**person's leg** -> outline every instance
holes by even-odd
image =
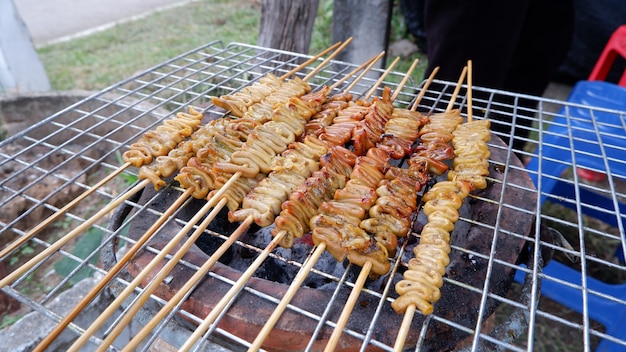
[[[441,67],[436,77],[444,80],[455,81],[468,59],[472,60],[474,84],[481,86],[493,88],[500,88],[506,79],[523,25],[528,1],[474,0],[425,0],[424,15],[428,49],[428,65],[426,76],[437,66]]]
[[[573,34],[574,18],[573,0],[531,0],[523,31],[514,54],[510,69],[502,88],[509,91],[538,96],[542,95],[550,82],[556,74],[568,51]],[[536,99],[519,99],[515,104],[523,109],[517,115],[514,123],[515,127],[512,133],[516,137],[512,147],[521,151],[524,147],[525,143],[524,139],[528,137],[532,120],[524,118],[524,116],[533,115],[527,109],[534,111],[536,107]]]

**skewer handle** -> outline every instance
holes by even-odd
[[[396,58],[383,73],[379,78],[375,84],[373,86],[367,93],[363,99],[368,100],[374,93],[379,86],[384,80],[389,73],[390,73],[392,69],[398,62],[400,58],[401,57],[396,57]]]
[[[212,202],[208,202],[191,218],[187,224],[157,255],[133,280],[113,302],[109,304],[106,308],[81,336],[70,347],[68,351],[78,352],[80,349],[96,332],[115,312],[122,304],[141,283],[146,277],[165,257],[175,246],[179,242],[183,240],[187,233],[214,205]]]
[[[47,258],[63,247],[67,243],[82,233],[111,211],[117,207],[122,203],[141,190],[150,183],[148,180],[144,180],[130,190],[126,192],[99,211],[76,228],[52,244],[37,255],[8,275],[0,281],[0,288],[9,285],[33,267]]]
[[[41,352],[45,351],[49,344],[57,338],[63,331],[101,291],[122,269],[134,256],[161,226],[182,204],[191,194],[191,189],[181,195],[168,209],[124,255],[88,293],[82,299],[69,314],[66,315],[63,319],[36,347],[32,352]]]
[[[328,88],[332,90],[336,88],[342,84],[359,71],[365,67],[365,69],[344,91],[348,92],[353,86],[355,84],[359,81],[362,76],[366,74],[373,65],[384,55],[384,51],[379,54],[371,58],[344,76]]]
[[[9,254],[32,238],[42,230],[51,224],[81,201],[90,195],[102,186],[114,178],[131,165],[130,163],[125,163],[100,181],[95,185],[91,187],[53,214],[40,223],[23,236],[19,238],[0,251],[0,260],[4,259]]]
[[[408,306],[404,314],[403,319],[394,345],[393,352],[400,352],[402,351],[411,326],[412,321],[417,307],[413,304]]]
[[[333,50],[338,47],[341,43],[342,42],[337,42],[316,55],[307,60],[290,71],[279,77],[279,78],[283,80],[289,77],[315,61],[332,50]]]
[[[324,350],[326,352],[333,352],[335,349],[338,343],[342,333],[347,323],[349,317],[355,305],[372,267],[372,262],[368,259],[364,264],[352,290],[344,308],[337,322],[329,341]]]
[[[335,57],[352,41],[352,37],[350,37],[336,50],[324,60],[321,64],[316,67],[308,74],[303,78],[303,81],[307,81],[313,77],[329,62]]]
[[[398,87],[395,91],[391,98],[393,102],[397,97],[401,91],[403,87],[411,76],[411,75],[419,61],[419,59],[415,59],[412,64],[409,68],[401,81],[398,85]]]
[[[167,276],[171,273],[182,258],[214,219],[221,210],[224,204],[226,204],[226,199],[222,198],[219,204],[220,206],[214,208],[208,215],[198,226],[195,230],[184,242],[176,252],[159,271],[155,277],[151,279],[151,282],[145,287],[131,307],[129,307],[122,318],[118,322],[111,332],[106,336],[102,344],[99,346],[98,351],[105,352],[123,330],[132,320],[142,307],[148,300]],[[180,243],[180,241],[171,241],[175,243]]]
[[[424,84],[415,100],[414,104],[411,106],[410,110],[415,111],[416,111],[418,106],[423,98],[430,85],[433,81],[435,76],[439,70],[439,66],[438,66],[433,69],[433,70]]]
[[[446,109],[446,113],[447,112],[451,111],[454,105],[454,103],[457,97],[461,87],[462,83],[465,79],[467,72],[468,67],[466,65],[463,69],[456,86]]]
[[[189,351],[208,329],[210,325],[214,323],[217,318],[228,305],[235,296],[247,283],[256,271],[273,250],[279,243],[285,235],[286,231],[281,231],[272,240],[249,267],[240,277],[231,288],[216,305],[202,322],[195,330],[179,350],[183,352]]]
[[[295,295],[297,291],[301,286],[313,267],[317,262],[319,258],[324,252],[326,247],[325,243],[321,243],[315,250],[303,266],[302,266],[297,275],[293,280],[285,294],[262,329],[258,334],[252,345],[248,350],[250,352],[259,350],[262,344],[270,333],[284,311]]]
[[[472,61],[468,59],[467,65],[468,69],[467,78],[467,84],[468,88],[467,93],[467,121],[470,122],[472,121],[473,110],[473,106],[472,101],[473,100],[472,93],[472,83],[473,85],[472,76]]]
[[[150,333],[183,299],[194,287],[197,283],[205,277],[208,272],[213,266],[241,235],[243,234],[253,221],[253,217],[247,217],[228,238],[210,257],[178,291],[159,311],[132,339],[124,348],[122,352],[130,352],[135,350],[138,346]],[[204,231],[205,226],[201,225],[196,231],[200,230],[200,233]]]

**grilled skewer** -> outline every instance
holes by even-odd
[[[130,321],[130,317],[133,314],[128,314],[130,315],[125,316],[122,320],[108,336],[105,340],[105,346],[107,341],[112,341],[126,324]],[[220,189],[216,195],[211,200],[217,199],[221,199],[221,201],[216,208],[215,207],[211,213],[212,214],[216,213],[220,211],[224,204],[224,198],[222,198],[222,194],[228,191],[230,185],[228,185],[224,188]],[[147,296],[157,287],[155,286],[149,286],[144,289],[140,297]],[[250,222],[250,220],[246,220],[241,224],[239,230],[235,233],[242,233],[246,229]],[[210,222],[203,222],[203,224],[199,226],[195,233],[199,235]],[[165,268],[160,271],[159,275],[164,277],[172,268]],[[131,308],[134,310],[139,309],[139,307],[146,301],[142,299],[136,304],[138,305]],[[228,181],[231,183],[236,182],[236,181],[240,175],[235,174],[235,177],[233,177]],[[127,296],[126,291],[118,297],[121,300],[123,296]],[[213,265],[211,264],[207,264],[207,270]],[[220,257],[216,253],[215,261]],[[89,329],[95,329],[94,324]],[[135,282],[130,285],[136,287]],[[201,210],[200,213],[205,213],[206,211]],[[174,257],[173,262],[177,261]],[[115,301],[112,305],[116,305]],[[190,239],[191,243],[194,241]],[[158,278],[156,281],[159,282]],[[107,315],[106,313],[103,315]]]
[[[486,187],[485,177],[487,173],[489,151],[486,143],[490,140],[489,120],[472,121],[471,106],[468,103],[468,122],[459,126],[454,132],[452,143],[455,148],[455,157],[452,170],[447,174],[450,181],[439,182],[424,195],[424,212],[429,218],[421,233],[421,240],[414,250],[415,257],[409,261],[409,268],[404,274],[404,279],[397,283],[396,290],[400,296],[392,304],[393,310],[405,314],[394,345],[394,352],[402,350],[415,310],[419,309],[423,314],[430,314],[433,310],[432,304],[438,300],[440,295],[439,289],[443,284],[442,278],[449,260],[448,255],[450,251],[450,235],[459,216],[458,211],[464,200],[473,189]],[[471,86],[468,82],[468,96],[471,97]],[[468,64],[469,75],[471,78],[471,60]]]
[[[279,243],[284,241],[285,236],[287,235],[287,231],[280,231],[273,233],[274,237],[270,244],[263,250],[251,265],[242,275],[235,284],[213,309],[209,314],[196,329],[192,335],[188,339],[180,350],[186,351],[190,349],[202,336],[211,324],[213,324],[218,317],[227,306],[232,299],[247,283],[254,273],[270,253]],[[373,87],[369,92],[373,94],[376,87]]]
[[[50,247],[42,254],[40,259],[45,259],[52,253],[60,248],[72,238],[84,231],[99,219],[121,204],[121,202],[129,198],[144,187],[148,185],[150,181],[145,179],[136,186],[130,191],[123,194],[119,201],[114,202],[98,213],[81,226],[70,233],[67,240],[61,242]],[[102,281],[102,285],[98,285],[92,289],[76,307],[60,322],[52,333],[37,346],[37,350],[44,350],[80,312],[99,292],[104,286],[115,274],[105,277]],[[340,45],[339,42],[316,56],[310,59],[290,72],[286,75],[280,78],[283,79],[301,69],[326,53]],[[189,196],[191,192],[185,191],[174,204],[182,204]],[[118,271],[130,260],[132,256],[125,256],[118,267],[114,267]],[[327,62],[349,43],[350,39],[342,45],[328,58],[323,63]],[[151,235],[157,228],[152,226],[143,237],[147,241]],[[223,204],[216,201],[211,201],[207,203],[213,206],[221,204],[218,208],[221,209]],[[236,174],[231,181],[225,183],[229,185],[236,181],[239,175]],[[312,75],[319,71],[323,64],[313,70]],[[132,251],[136,251],[142,246],[137,243]],[[2,282],[15,279],[7,277]],[[207,213],[211,207],[207,207],[203,214]],[[84,344],[86,340],[74,343]],[[159,222],[163,221],[167,218],[162,217]],[[102,319],[99,324],[104,323],[105,319]],[[13,276],[17,277],[17,273]],[[134,286],[138,286],[139,282]],[[98,330],[94,328],[92,331]]]
[[[320,241],[313,252],[304,265],[300,270],[282,299],[253,343],[249,350],[250,351],[258,350],[271,331],[286,307],[294,296],[304,280],[323,252],[329,249],[327,241]],[[350,308],[344,310],[338,321],[332,337],[327,346],[327,350],[332,350],[336,344],[346,323],[352,309]],[[372,263],[370,260],[360,264],[364,266],[356,284],[362,287],[372,267]],[[418,96],[412,108],[414,111],[421,100],[429,84],[433,80],[437,70],[434,70]],[[360,289],[354,290],[346,303],[346,307],[353,307],[359,295]],[[408,73],[405,78],[410,76]],[[400,90],[398,88],[396,95]]]

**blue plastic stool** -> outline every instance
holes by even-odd
[[[549,127],[542,135],[542,158],[533,157],[526,166],[536,186],[541,184],[541,205],[547,199],[575,209],[576,201],[564,201],[564,199],[575,200],[575,183],[560,178],[564,171],[573,165],[577,168],[583,168],[605,174],[609,173],[604,161],[608,159],[608,167],[612,176],[626,179],[626,101],[626,89],[614,84],[601,81],[581,81],[575,85],[567,102],[593,107],[592,109],[581,106],[568,106],[561,109]],[[590,318],[599,322],[605,326],[607,334],[626,342],[626,306],[623,302],[626,298],[626,285],[610,285],[587,276],[588,289],[613,297],[613,299],[602,297],[596,294],[588,293],[588,310]],[[546,278],[542,280],[542,294],[580,313],[583,309],[581,282],[581,273],[553,259],[543,270],[546,275],[580,286],[576,288]],[[618,220],[613,200],[610,194],[600,194],[579,186],[580,199],[583,199],[582,210],[584,214],[601,220],[613,226],[617,226]],[[598,347],[597,351],[617,352],[626,350],[626,346],[604,339]],[[618,203],[621,222],[626,226],[626,204]],[[517,272],[515,280],[523,283],[524,272]],[[625,111],[624,115],[607,111],[599,111],[599,109]],[[616,253],[623,260],[623,254],[620,247]],[[541,166],[541,179],[539,175],[539,166]]]
[[[626,342],[626,305],[608,299],[597,295],[602,294],[610,296],[617,300],[626,301],[626,284],[614,285],[607,284],[593,278],[587,277],[587,298],[589,318],[601,323],[606,329],[606,334]],[[543,269],[543,273],[551,277],[565,281],[578,286],[579,287],[571,287],[548,278],[544,278],[541,283],[541,291],[543,295],[577,312],[582,314],[583,297],[581,273],[559,262],[553,260]],[[626,350],[626,346],[614,342],[603,338],[595,351],[610,352],[621,352]],[[526,274],[522,271],[516,271],[515,281],[522,283]]]
[[[562,108],[542,137],[542,160],[534,156],[527,165],[531,177],[538,186],[538,170],[541,161],[541,205],[551,195],[574,199],[574,183],[560,179],[563,172],[574,164],[576,168],[586,168],[602,173],[608,173],[604,160],[608,160],[610,174],[626,180],[626,107],[626,88],[602,81],[581,81],[575,85],[567,102],[595,107],[597,109],[575,106],[569,106]],[[603,221],[613,226],[617,226],[616,210],[612,198],[580,187],[581,197],[587,206],[583,205],[583,213]],[[622,215],[621,221],[626,227],[626,204],[620,203],[619,208]],[[576,206],[571,202],[563,202],[551,196],[551,200],[570,207]],[[598,111],[597,106],[602,109],[624,111],[623,115],[606,111]],[[589,205],[598,206],[600,210]],[[605,152],[600,148],[601,143]],[[572,156],[573,149],[575,160]]]

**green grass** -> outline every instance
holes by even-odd
[[[213,41],[220,40],[225,44],[232,42],[256,44],[261,16],[260,2],[253,0],[202,0],[154,14],[135,21],[124,23],[104,31],[69,41],[50,45],[37,49],[54,90],[100,90],[178,55]],[[316,53],[331,45],[333,0],[321,0],[312,35],[310,53]],[[396,40],[408,37],[396,4],[392,24],[391,40]],[[409,58],[404,59],[393,69],[400,72],[405,72],[415,57],[423,58],[423,54],[417,54]],[[417,79],[421,79],[423,68],[421,64],[414,74]]]
[[[191,3],[184,6],[156,13],[136,21],[125,23],[104,31],[85,37],[40,48],[38,52],[46,70],[53,90],[70,90],[74,89],[99,90],[180,54],[215,40],[222,40],[225,44],[234,41],[255,44],[258,33],[260,10],[256,1],[244,0],[237,1],[217,0],[208,0]]]

